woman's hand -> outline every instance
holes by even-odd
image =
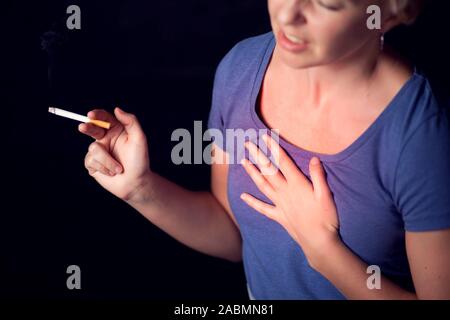
[[[148,183],[150,174],[149,158],[147,140],[137,118],[132,114],[127,113],[118,108],[114,110],[115,116],[104,110],[93,110],[88,113],[88,118],[106,121],[111,123],[110,129],[106,130],[89,123],[84,123],[79,125],[79,131],[96,139],[89,147],[88,151],[85,157],[85,166],[91,176],[103,187],[121,199],[127,201],[131,200],[138,190]]]
[[[330,190],[327,183],[324,170],[318,158],[312,157],[309,166],[312,184],[304,175],[279,145],[269,135],[264,135],[263,139],[275,159],[276,167],[255,144],[247,141],[246,146],[255,162],[258,168],[245,158],[241,163],[260,191],[270,199],[273,205],[268,204],[246,193],[241,194],[241,198],[250,206],[259,212],[282,225],[290,235],[301,247],[311,266],[334,245],[340,242],[338,233],[339,225],[336,207]]]

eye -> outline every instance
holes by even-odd
[[[343,8],[343,6],[342,4],[338,4],[326,3],[321,0],[317,0],[318,4],[322,7],[332,11],[338,11]]]

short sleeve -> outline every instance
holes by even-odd
[[[450,137],[449,120],[444,111],[429,117],[407,139],[400,154],[396,169],[394,187],[394,201],[403,218],[405,230],[413,232],[437,230],[450,228]]]

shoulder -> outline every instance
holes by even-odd
[[[416,173],[421,172],[432,166],[448,169],[450,158],[449,146],[450,142],[450,129],[448,113],[449,104],[437,98],[428,78],[423,74],[415,70],[402,86],[393,99],[385,113],[387,121],[383,122],[383,130],[380,130],[380,149],[383,153],[383,158],[386,165],[387,175],[391,181],[387,184],[395,183],[395,177],[405,175],[410,176]]]
[[[225,56],[222,60],[220,64],[226,64],[231,62],[235,62],[245,60],[253,60],[255,56],[264,52],[269,44],[274,38],[272,32],[268,32],[257,36],[247,38],[238,42]]]
[[[392,193],[396,206],[403,217],[406,231],[423,231],[443,229],[450,227],[450,186],[448,182],[450,178],[450,131],[448,105],[437,98],[427,78],[416,72],[399,93],[396,118],[391,128],[392,134],[387,137],[393,139],[385,141],[393,146],[390,155],[395,162],[393,168],[393,186]]]
[[[254,81],[265,54],[271,43],[274,39],[272,32],[264,34],[242,40],[235,45],[224,57],[218,65],[215,75],[211,109],[209,122],[211,127],[218,127],[229,124],[231,116],[240,108],[244,107],[243,101],[247,100],[251,92]]]
[[[438,121],[446,128],[439,128],[442,130],[448,130],[448,112],[449,106],[447,102],[438,99],[427,77],[417,71],[415,71],[400,89],[395,98],[395,107],[397,110],[394,123],[397,132],[402,134],[401,140],[404,144],[413,135],[417,134],[432,123]]]
[[[241,40],[224,57],[217,68],[215,75],[213,92],[212,109],[213,114],[221,114],[223,123],[229,123],[231,116],[245,106],[241,101],[247,101],[251,93],[258,71],[263,63],[263,59],[274,38],[272,32]]]
[[[399,161],[398,165],[403,165],[407,164],[410,168],[414,167],[419,172],[431,167],[440,168],[448,173],[450,168],[450,133],[449,104],[437,98],[431,85],[427,78],[423,75],[415,71],[413,75],[398,94],[396,107],[398,110],[392,128],[397,134],[398,140],[396,144],[399,151]]]
[[[379,82],[382,83],[380,87],[386,96],[391,97],[390,102],[391,107],[396,110],[393,125],[397,128],[397,132],[401,133],[408,136],[418,129],[423,123],[434,117],[440,117],[444,116],[449,106],[447,102],[439,98],[435,92],[427,76],[418,70],[408,61],[393,51],[389,51],[383,55],[380,65],[380,73]]]
[[[247,72],[251,72],[258,68],[264,55],[274,37],[272,31],[264,34],[244,39],[236,44],[224,57],[221,61],[216,72],[216,80],[217,77],[226,79],[232,77],[236,77]]]

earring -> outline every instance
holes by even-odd
[[[381,33],[380,40],[380,50],[383,51],[384,47],[385,38],[384,33]]]

